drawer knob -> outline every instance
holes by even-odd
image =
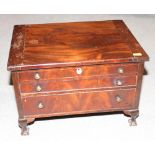
[[[36,86],[36,91],[40,92],[42,89],[43,88],[39,85]]]
[[[115,98],[118,103],[119,103],[123,100],[122,99],[118,94]]]
[[[44,107],[43,103],[41,102],[39,102],[38,107],[39,109],[43,109]]]
[[[41,79],[40,78],[40,74],[39,73],[35,73],[34,78],[37,80]]]
[[[121,80],[116,80],[116,84],[117,86],[121,86],[123,84]]]
[[[125,73],[124,72],[123,68],[119,67],[121,68],[118,68],[118,73],[123,74],[121,73]]]
[[[82,74],[82,69],[81,68],[77,68],[76,71],[76,72],[78,75]]]

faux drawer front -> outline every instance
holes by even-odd
[[[72,80],[63,79],[63,80],[42,81],[36,82],[25,82],[21,83],[21,92],[24,93],[33,93],[44,92],[63,91],[68,91],[85,89],[89,89],[108,88],[121,87],[132,86],[136,86],[137,80],[137,76],[122,76],[118,77],[101,77],[91,78]]]
[[[104,75],[116,74],[120,75],[129,74],[136,74],[138,71],[138,64],[130,63],[132,64],[119,64],[99,65],[89,66],[75,67],[57,68],[40,70],[26,71],[22,71],[19,73],[19,77],[20,81],[24,81],[39,80],[55,79],[62,78],[69,78],[83,76],[88,76],[101,75],[106,76]]]
[[[108,111],[112,111],[131,108],[134,107],[135,101],[135,99],[136,89],[123,89],[125,90],[113,91],[115,90],[107,91],[101,91],[87,92],[83,92],[63,94],[57,94],[53,95],[41,96],[37,97],[37,96],[32,97],[22,98],[24,114],[26,116],[31,116],[35,115],[35,117],[41,117],[44,115],[45,117],[51,115],[60,115],[69,114],[84,113],[91,112]]]

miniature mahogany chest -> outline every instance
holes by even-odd
[[[129,121],[130,125],[136,125],[136,119],[139,113],[139,101],[144,65],[144,61],[148,60],[148,56],[126,26],[122,20],[113,20],[111,21],[82,22],[45,24],[23,25],[16,25],[14,29],[10,52],[8,63],[8,70],[11,71],[19,115],[19,126],[21,127],[22,135],[28,135],[28,130],[27,126],[37,118],[69,115],[119,111],[131,117]]]

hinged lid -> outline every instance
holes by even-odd
[[[148,60],[148,56],[125,25],[123,21],[119,20],[112,21],[83,22],[65,23],[42,24],[26,25],[18,25],[14,27],[14,29],[10,52],[8,63],[8,70],[16,71],[19,70],[35,69],[46,68],[70,66],[88,65],[97,64],[111,63],[132,62],[138,62]]]

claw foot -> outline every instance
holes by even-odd
[[[27,120],[23,119],[20,119],[19,122],[19,126],[21,129],[21,135],[26,135],[24,136],[29,135],[29,130],[27,126],[28,124]]]
[[[137,126],[137,124],[136,120],[131,118],[131,119],[128,120],[129,125],[132,126]]]
[[[135,110],[128,110],[124,111],[124,114],[131,117],[128,121],[130,126],[137,126],[136,118],[139,116],[139,110],[137,109],[133,109]]]
[[[21,129],[21,135],[24,136],[29,135],[29,131],[28,124],[33,123],[35,119],[36,118],[26,118],[28,119],[22,118],[24,119],[21,118],[18,120],[19,126]]]
[[[29,135],[29,128],[27,127],[22,127],[21,130],[21,135],[25,136]]]

